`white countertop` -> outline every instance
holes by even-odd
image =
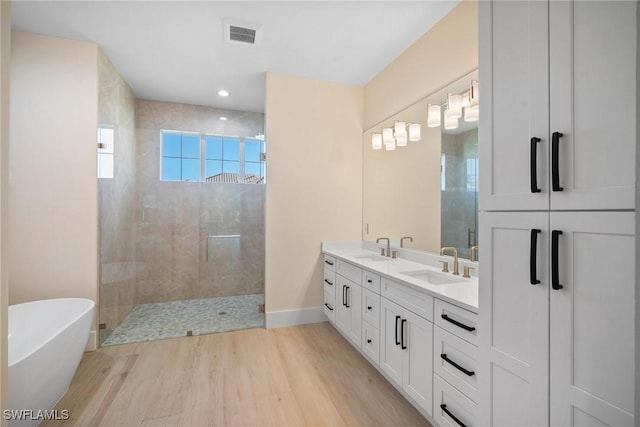
[[[418,256],[410,256],[413,260],[405,259],[401,250],[397,259],[383,258],[374,259],[361,257],[378,254],[370,242],[354,241],[344,242],[322,242],[322,252],[404,284],[426,292],[435,297],[476,313],[478,312],[478,280],[476,276],[466,279],[461,276],[452,276],[461,281],[455,283],[434,285],[401,273],[403,271],[431,270],[435,272],[441,273],[441,269],[435,266],[438,259],[451,259],[451,257],[442,257],[436,254],[425,253]],[[414,261],[418,258],[422,258],[422,262]],[[466,265],[472,264],[460,262]],[[462,264],[459,270],[462,272]],[[450,270],[452,265],[450,261]]]

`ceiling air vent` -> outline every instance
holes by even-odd
[[[227,19],[223,20],[224,26],[224,35],[225,41],[236,43],[241,43],[247,45],[259,45],[261,29],[261,25]]]

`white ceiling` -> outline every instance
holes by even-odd
[[[457,5],[459,0],[432,1],[253,1],[177,1],[46,1],[38,2],[19,0],[12,4],[12,29],[94,42],[99,45],[132,88],[137,97],[256,112],[264,112],[264,72],[273,72],[361,86],[367,83]],[[224,42],[222,21],[227,18],[262,24],[262,42],[258,47]],[[232,94],[227,98],[221,98],[216,94],[223,87]]]

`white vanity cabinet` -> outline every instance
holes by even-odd
[[[393,295],[396,300],[405,301],[397,295],[409,297],[409,292],[421,293],[399,283],[383,278],[382,285],[384,290],[381,301],[381,329],[380,368],[404,390],[427,414],[431,415],[433,407],[433,393],[432,389],[433,379],[433,322],[433,297],[426,294],[419,295],[418,301],[422,301],[424,310],[432,316],[428,318],[419,316],[407,308],[396,303],[389,299],[387,295]]]
[[[360,283],[361,273],[361,269],[341,260],[336,260],[336,311],[335,324],[347,338],[351,340],[356,347],[361,348],[362,320],[361,306],[362,300],[362,289]]]

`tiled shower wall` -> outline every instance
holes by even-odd
[[[233,184],[160,181],[160,130],[179,130],[235,136],[253,136],[263,132],[263,114],[146,100],[136,100],[129,87],[101,51],[99,62],[99,124],[113,126],[116,130],[114,179],[99,179],[100,215],[100,258],[101,272],[99,317],[104,329],[101,334],[101,342],[137,304],[223,296],[264,293],[264,216],[265,186],[254,184]],[[229,119],[225,122],[218,119],[223,115]]]
[[[141,303],[264,293],[264,212],[265,186],[256,184],[234,184],[160,181],[160,130],[178,130],[237,136],[253,136],[263,132],[263,114],[228,110],[156,101],[138,100],[136,109],[137,123],[137,178],[138,188],[136,236],[136,251],[138,258],[145,261],[144,274],[139,276],[136,286],[136,302]],[[228,121],[220,121],[219,116],[226,116]]]
[[[460,257],[469,259],[470,255],[469,244],[477,243],[477,212],[478,192],[467,190],[467,159],[478,159],[477,145],[478,143],[477,128],[457,135],[442,134],[442,153],[445,157],[445,187],[441,194],[441,246],[453,246],[457,248]],[[469,229],[476,232],[469,237]],[[477,182],[477,169],[476,171],[476,184]]]
[[[111,126],[115,129],[114,168],[114,179],[98,179],[99,190],[100,262],[100,299],[99,322],[107,325],[111,330],[128,314],[135,305],[135,292],[136,276],[143,266],[136,258],[134,235],[136,219],[136,199],[137,195],[136,176],[136,149],[135,98],[133,92],[103,52],[99,49],[98,62],[99,96],[98,115],[99,124]]]

